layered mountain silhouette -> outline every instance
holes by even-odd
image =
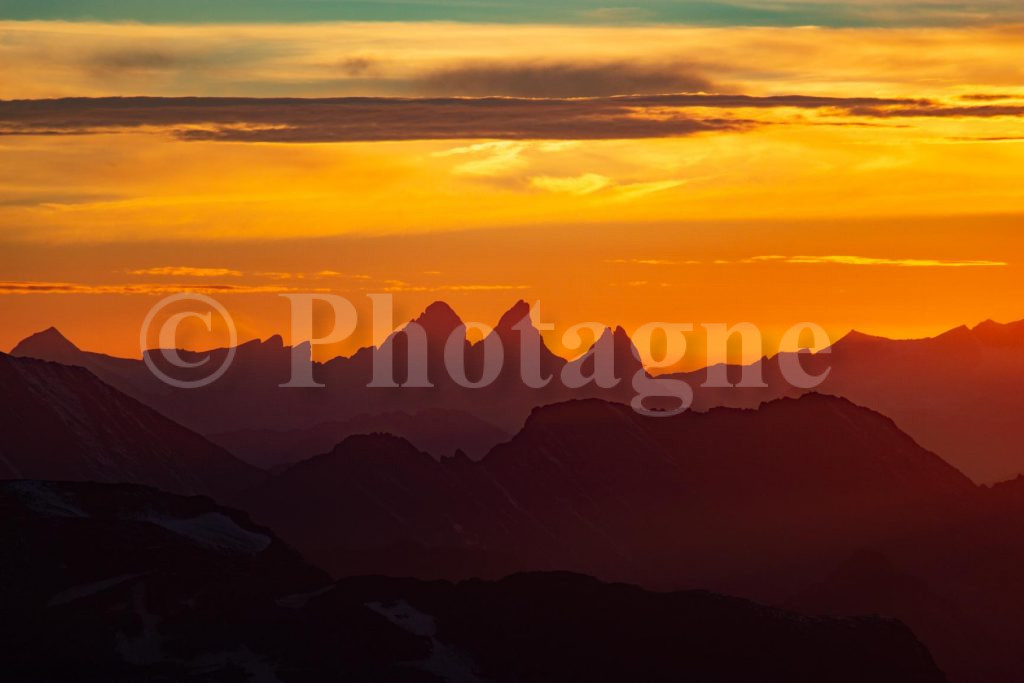
[[[82,638],[110,656],[103,664],[106,680],[138,679],[140,666],[173,680],[199,666],[250,673],[267,661],[287,663],[285,671],[325,672],[398,681],[394,661],[415,662],[410,672],[468,651],[472,672],[515,670],[520,680],[538,680],[559,663],[541,641],[557,638],[557,629],[521,628],[538,635],[520,669],[509,662],[516,647],[505,632],[493,642],[474,642],[464,598],[520,618],[538,597],[565,610],[557,595],[618,595],[589,579],[545,573],[566,570],[665,592],[701,588],[812,614],[881,614],[907,623],[929,648],[940,666],[956,683],[1011,683],[1024,678],[1019,638],[1024,623],[1024,477],[981,487],[900,428],[900,422],[843,397],[793,391],[778,384],[780,356],[762,361],[767,388],[701,388],[706,372],[672,376],[692,383],[699,410],[671,417],[644,417],[625,405],[632,393],[615,386],[609,396],[578,398],[564,387],[529,389],[516,376],[501,375],[489,394],[439,379],[431,388],[266,390],[265,382],[286,382],[291,351],[277,339],[241,345],[224,385],[184,392],[159,384],[135,361],[82,352],[51,330],[18,348],[26,355],[50,353],[114,378],[150,400],[166,403],[213,426],[223,414],[229,426],[250,407],[265,423],[217,436],[224,444],[237,437],[252,461],[274,470],[270,475],[240,462],[218,446],[78,367],[0,354],[4,435],[0,455],[2,477],[138,482],[181,493],[207,493],[248,513],[271,532],[197,498],[181,509],[153,502],[155,522],[115,486],[11,483],[18,501],[33,500],[28,513],[101,521],[113,530],[125,519],[140,548],[154,547],[151,525],[190,540],[155,558],[194,557],[196,542],[219,548],[210,560],[232,568],[222,557],[281,538],[325,575],[285,552],[280,562],[297,576],[287,612],[261,588],[253,593],[272,611],[200,602],[202,616],[178,609],[193,598],[159,587],[161,621],[180,625],[161,638],[158,658],[134,639],[157,607],[138,612],[137,580],[106,581],[155,569],[115,573],[113,564],[52,592],[111,597],[112,603],[71,602],[35,623],[47,637]],[[824,354],[801,357],[805,370],[839,375],[847,392],[876,390],[929,417],[966,401],[939,391],[952,374],[996,385],[997,368],[1015,370],[1019,327],[988,324],[931,339],[900,343],[852,334]],[[346,388],[371,381],[373,348],[316,366],[318,380]],[[461,326],[451,309],[437,304],[420,318],[431,355],[442,335]],[[351,652],[281,644],[381,629],[390,634],[382,641],[354,638]],[[97,630],[93,641],[74,629],[94,625],[95,610],[122,614],[133,654],[126,661],[119,630]],[[619,368],[640,368],[625,332],[608,330],[597,343],[611,346]],[[684,669],[668,655],[654,655],[631,640],[627,657],[654,657],[660,669],[716,681],[707,669]],[[321,595],[328,574],[336,578],[367,574],[435,580],[487,579],[463,584],[347,578]],[[460,637],[411,635],[401,628],[423,615]],[[592,354],[570,362],[541,353],[542,366],[589,373]],[[482,345],[464,343],[468,377],[482,370]],[[406,336],[393,334],[395,379],[403,381]],[[271,417],[309,408],[302,425],[284,429]],[[970,463],[1007,463],[1008,457],[990,458],[980,433]],[[490,419],[527,411],[522,429],[509,429]],[[104,541],[88,552],[115,556],[116,543]],[[977,362],[929,366],[939,357],[971,358]],[[529,577],[501,578],[520,571],[543,572],[540,587]],[[1008,393],[988,402],[1009,410],[1017,399]],[[600,619],[581,608],[577,629]],[[529,617],[558,625],[554,609]],[[801,670],[779,680],[821,680]],[[627,611],[620,618],[673,619]],[[16,516],[14,530],[38,528]],[[506,334],[515,326],[503,321],[493,334]],[[192,591],[205,568],[186,580]],[[458,450],[475,438],[472,456]],[[231,628],[209,627],[208,615]],[[921,399],[915,385],[937,393]],[[217,651],[216,663],[195,656]],[[904,643],[894,630],[882,640]],[[582,651],[583,640],[563,644]]]
[[[989,320],[971,328],[963,326],[929,339],[893,340],[852,332],[835,343],[827,352],[814,355],[802,354],[801,364],[810,375],[829,374],[814,391],[842,396],[887,415],[923,446],[939,454],[976,481],[989,483],[1014,477],[1024,471],[1024,424],[1018,418],[1024,409],[1024,320],[1004,325]],[[755,366],[768,386],[764,388],[704,388],[709,370],[668,376],[687,381],[694,389],[694,410],[704,410],[715,406],[754,407],[767,400],[804,393],[784,380],[780,367],[781,355],[762,360]],[[733,383],[739,381],[745,368],[733,365],[725,370]]]
[[[519,301],[501,318],[491,334],[502,343],[506,363],[493,383],[482,389],[463,388],[443,370],[444,345],[451,333],[459,337],[462,321],[446,303],[436,301],[414,320],[426,340],[429,387],[372,387],[374,356],[393,359],[393,378],[398,385],[409,380],[407,330],[394,333],[378,348],[364,348],[352,355],[314,364],[314,377],[327,386],[321,389],[278,388],[288,381],[292,351],[279,336],[240,344],[228,373],[208,387],[181,391],[156,379],[143,362],[79,350],[52,328],[25,339],[11,353],[86,367],[108,383],[202,434],[214,435],[252,461],[271,468],[326,449],[326,434],[342,437],[362,421],[370,428],[404,436],[439,458],[458,447],[475,457],[520,429],[533,407],[588,397],[627,404],[635,394],[629,380],[642,366],[624,329],[607,330],[594,346],[609,345],[615,360],[616,386],[603,388],[593,384],[571,389],[561,381],[563,373],[588,375],[594,371],[592,352],[570,362],[550,352],[529,320],[529,305]],[[842,396],[893,418],[902,430],[978,482],[991,483],[1024,473],[1024,425],[1017,418],[1024,410],[1024,321],[1006,324],[987,321],[972,328],[962,327],[930,339],[892,340],[852,332],[823,353],[801,355],[800,362],[809,374],[829,373],[816,392]],[[770,400],[807,393],[787,383],[780,368],[783,355],[763,359],[755,365],[767,387],[705,387],[710,369],[662,376],[687,382],[694,391],[693,410],[702,411],[719,406],[752,408]],[[427,408],[473,416],[457,422],[468,425],[465,433],[454,423],[443,438],[428,437],[410,418]],[[524,339],[540,341],[535,363],[540,378],[554,378],[542,387],[525,386],[519,371],[524,352]],[[463,341],[466,377],[472,382],[482,376],[485,343]],[[205,353],[181,351],[184,360],[195,361],[210,356],[207,366],[173,372],[182,379],[201,377],[226,356],[227,348]],[[265,437],[271,442],[293,439],[304,447],[285,455],[260,440]],[[744,367],[723,368],[732,383],[738,382]]]
[[[978,491],[966,477],[899,431],[889,419],[839,398],[812,395],[773,402],[757,410],[718,409],[666,418],[645,417],[624,406],[590,398],[536,409],[521,432],[476,463],[463,456],[436,460],[396,436],[352,436],[328,453],[300,463],[246,492],[237,502],[319,564],[336,574],[391,573],[456,578],[520,569],[568,569],[665,588],[695,585],[774,600],[837,563],[862,544],[897,539],[956,509],[969,510]],[[756,574],[751,574],[750,554],[758,556]]]
[[[0,648],[6,681],[316,681],[361,680],[418,682],[449,681],[729,681],[940,682],[946,680],[923,645],[900,622],[876,617],[810,617],[704,592],[655,593],[567,573],[518,574],[496,582],[470,581],[457,584],[365,576],[332,583],[265,529],[204,498],[183,498],[140,486],[18,481],[0,483],[0,545],[19,550],[4,563],[0,594],[6,612],[0,626]]]
[[[1024,674],[1017,633],[1024,632],[1024,581],[1013,568],[1023,563],[1024,478],[992,488],[980,487],[898,429],[891,419],[841,398],[810,394],[769,402],[757,410],[722,408],[664,418],[639,416],[627,406],[596,400],[574,401],[535,409],[521,432],[476,463],[462,455],[438,461],[400,438],[384,435],[352,436],[326,454],[297,464],[250,490],[236,502],[295,546],[308,558],[337,576],[371,573],[432,578],[499,577],[511,571],[566,569],[661,590],[700,587],[812,612],[884,614],[909,622],[954,681],[1016,681]]]
[[[487,340],[473,344],[466,340],[464,323],[446,303],[436,301],[412,322],[424,339],[428,387],[409,386],[409,326],[393,334],[378,348],[363,348],[351,356],[314,364],[314,376],[325,388],[280,388],[289,380],[293,350],[278,336],[239,344],[227,373],[209,386],[182,390],[158,380],[143,361],[82,351],[52,328],[23,340],[11,352],[13,356],[37,358],[85,367],[105,381],[189,427],[237,449],[242,456],[269,468],[320,452],[339,439],[323,443],[324,434],[337,434],[339,438],[362,422],[369,428],[404,435],[441,457],[458,448],[477,457],[518,430],[533,407],[577,397],[595,397],[628,402],[632,396],[630,377],[640,365],[623,330],[609,331],[593,345],[629,358],[630,366],[619,363],[621,381],[609,389],[593,385],[569,390],[559,379],[566,366],[575,374],[592,372],[592,352],[570,363],[549,351],[529,317],[529,306],[521,300],[501,317],[491,334],[501,345],[504,361],[499,375],[486,388],[472,389],[460,385],[445,369],[444,348],[451,334],[461,335],[466,382],[478,381],[482,377]],[[191,363],[210,357],[206,364],[191,369],[166,368],[169,374],[184,381],[201,378],[225,359],[228,348],[199,353],[178,349],[183,360]],[[541,388],[525,386],[519,374],[525,338],[530,349],[537,348],[535,363],[538,377],[550,380]],[[374,356],[389,359],[395,386],[366,387],[373,381]],[[271,448],[262,438],[312,445],[284,453]],[[430,434],[428,423],[439,417],[449,424],[443,437]],[[161,364],[161,354],[147,352],[154,363]],[[450,419],[459,412],[471,417]],[[423,416],[424,407],[434,412]]]
[[[1018,678],[1024,664],[1019,647],[1019,619],[1002,623],[987,610],[1009,597],[995,590],[982,597],[982,607],[963,585],[952,590],[906,572],[882,553],[864,550],[856,553],[819,581],[802,590],[786,603],[788,607],[814,614],[842,615],[856,613],[882,614],[898,618],[909,625],[941,658],[943,668],[953,680],[981,683],[985,681],[1011,681]]]
[[[0,354],[0,468],[0,479],[26,478],[145,483],[173,492],[223,495],[251,486],[264,476],[262,472],[244,463],[220,447],[103,382],[84,368]]]
[[[293,464],[329,450],[349,436],[362,434],[385,433],[404,438],[417,448],[440,457],[454,454],[461,450],[473,459],[480,459],[495,445],[510,438],[510,434],[468,412],[427,408],[413,413],[396,412],[373,415],[358,415],[349,419],[322,423],[306,429],[283,430],[255,429],[213,434],[209,438],[251,464],[269,470]]]

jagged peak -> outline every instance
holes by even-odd
[[[450,332],[464,323],[456,312],[445,301],[435,301],[428,305],[420,315],[413,321],[429,332],[434,331]]]
[[[262,345],[273,349],[278,349],[283,348],[284,344],[282,335],[278,334],[274,334],[261,342]]]
[[[525,318],[530,317],[530,306],[525,300],[518,300],[510,309],[503,314],[496,325],[496,329],[505,330],[509,330],[513,328]]]

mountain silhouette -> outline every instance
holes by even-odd
[[[172,492],[222,494],[248,487],[262,477],[261,473],[212,443],[108,385],[83,368],[0,354],[0,431],[5,436],[0,443],[0,477],[146,483]]]
[[[400,438],[378,435],[350,437],[329,452],[298,464],[245,493],[238,504],[278,531],[312,560],[337,574],[403,572],[449,578],[480,575],[504,558],[511,569],[567,569],[666,589],[693,585],[777,599],[834,565],[863,543],[898,537],[927,523],[935,513],[970,505],[978,490],[965,476],[903,435],[889,419],[840,399],[810,394],[798,400],[775,401],[758,410],[721,409],[666,418],[647,418],[622,405],[595,400],[574,401],[536,409],[521,432],[476,463],[462,456],[437,461]],[[749,576],[750,552],[758,556],[757,580]],[[416,568],[395,564],[403,557],[415,558]],[[426,555],[434,556],[438,566],[423,567]],[[464,564],[478,557],[487,567]],[[737,545],[748,549],[734,556]]]
[[[587,397],[628,404],[636,394],[629,379],[643,369],[624,330],[610,327],[593,345],[611,345],[618,381],[612,388],[589,384],[573,390],[562,383],[563,372],[588,376],[594,372],[592,352],[570,362],[551,352],[531,323],[516,327],[529,316],[529,305],[520,300],[501,316],[492,333],[504,348],[506,362],[493,384],[483,389],[461,387],[444,370],[444,346],[451,334],[463,330],[461,318],[445,303],[436,301],[414,320],[425,332],[430,387],[371,388],[374,355],[393,357],[393,378],[398,385],[408,381],[408,332],[399,329],[377,349],[366,347],[349,356],[314,364],[314,378],[327,386],[320,389],[280,389],[289,378],[292,350],[277,336],[238,345],[232,366],[215,384],[197,389],[177,390],[157,380],[141,360],[118,358],[80,350],[51,328],[17,344],[12,354],[84,366],[106,382],[194,430],[207,435],[266,430],[289,432],[311,429],[310,443],[323,425],[370,415],[412,415],[426,407],[466,413],[507,433],[517,432],[535,407]],[[800,362],[809,374],[829,373],[815,392],[839,395],[889,416],[924,447],[942,456],[977,482],[992,483],[1024,473],[1024,425],[1015,417],[1024,411],[1024,321],[1006,324],[986,321],[972,328],[964,326],[930,339],[892,340],[851,331],[825,353],[801,355]],[[693,389],[693,410],[702,411],[718,406],[750,408],[781,397],[793,397],[809,391],[792,386],[781,373],[780,361],[793,354],[781,354],[757,362],[767,387],[706,387],[709,369],[659,376],[684,381]],[[523,356],[524,333],[531,346],[538,341],[539,377],[553,379],[539,389],[525,385],[518,372]],[[210,357],[206,367],[172,371],[184,379],[201,377],[225,358],[227,348],[205,352],[179,351],[187,361]],[[467,379],[474,381],[482,375],[485,343],[461,341]],[[728,365],[723,369],[732,384],[739,381],[743,368]],[[456,446],[468,452],[481,450],[471,435]],[[451,442],[445,442],[435,456],[448,455]],[[429,450],[435,445],[419,440]]]
[[[358,415],[349,419],[322,423],[306,429],[286,430],[251,429],[210,435],[210,440],[222,446],[243,460],[261,468],[270,470],[293,464],[329,450],[349,436],[361,434],[386,433],[405,438],[417,448],[438,457],[452,455],[460,449],[473,459],[480,459],[495,445],[510,438],[509,434],[467,412],[429,408],[412,413],[388,413],[373,415]]]
[[[628,376],[612,389],[590,386],[577,390],[567,389],[559,380],[566,361],[550,351],[529,319],[529,305],[520,300],[504,314],[491,333],[501,344],[505,363],[492,385],[476,390],[459,385],[445,369],[444,348],[453,333],[460,339],[466,379],[472,383],[482,376],[486,342],[469,343],[462,321],[446,302],[434,302],[411,322],[422,330],[429,386],[409,386],[410,333],[415,336],[413,348],[418,348],[420,332],[411,333],[406,325],[387,337],[379,349],[366,346],[350,356],[312,364],[314,379],[326,387],[305,389],[279,387],[289,381],[293,349],[284,345],[280,336],[245,342],[235,348],[233,362],[223,376],[209,386],[182,390],[165,384],[140,360],[118,358],[76,349],[72,344],[55,343],[51,332],[37,334],[17,345],[11,354],[83,366],[107,382],[192,429],[207,435],[254,430],[318,430],[321,424],[349,420],[363,415],[414,414],[427,407],[467,413],[509,434],[519,429],[532,408],[573,398],[592,397],[628,402],[632,394]],[[230,349],[221,348],[203,352],[177,350],[182,359],[193,364],[209,357],[206,363],[190,369],[172,368],[158,354],[147,350],[148,358],[168,374],[185,382],[203,378],[226,359]],[[541,388],[527,387],[519,377],[525,341],[537,350],[538,374],[552,380]],[[374,356],[391,359],[391,380],[402,387],[368,386],[373,380]],[[622,353],[624,332],[618,332],[614,346],[620,358],[629,357],[630,371],[635,371],[635,359]],[[480,450],[471,438],[457,446],[468,452]]]
[[[931,648],[943,669],[953,680],[965,682],[1009,681],[1017,679],[1022,666],[1015,635],[1007,635],[993,623],[970,608],[965,594],[952,598],[949,591],[938,590],[927,581],[903,571],[883,553],[863,550],[856,553],[819,581],[800,592],[786,603],[787,607],[812,614],[846,615],[871,613],[899,619],[910,626]]]
[[[924,447],[937,453],[977,482],[990,483],[1014,477],[1024,471],[1024,424],[1015,417],[1024,411],[1024,392],[1019,390],[1024,380],[1024,321],[1006,324],[987,321],[972,328],[962,326],[929,339],[893,340],[852,332],[839,340],[825,353],[801,356],[801,364],[810,375],[829,374],[813,391],[842,396],[887,415]],[[780,370],[780,355],[757,362],[767,388],[704,387],[708,370],[666,376],[686,381],[694,389],[694,410],[704,410],[714,406],[753,407],[777,397],[798,395],[806,390],[791,387]],[[743,368],[732,366],[727,370],[732,382],[738,382]]]
[[[6,609],[0,632],[5,681],[243,680],[518,681],[584,680],[601,682],[698,680],[716,682],[747,680],[930,683],[946,680],[923,645],[900,622],[874,617],[811,617],[701,591],[662,594],[567,573],[518,574],[498,581],[433,582],[365,576],[332,583],[264,528],[253,525],[245,516],[199,497],[182,498],[141,486],[35,481],[0,482],[0,544],[19,551],[5,562],[0,597]]]
[[[58,362],[71,362],[78,359],[81,353],[80,349],[67,339],[54,327],[50,327],[45,330],[31,335],[17,344],[10,355],[41,358]]]
[[[371,573],[437,579],[496,578],[515,571],[569,570],[659,590],[703,588],[773,604],[832,614],[877,613],[909,622],[954,681],[1017,681],[1024,672],[1016,635],[1024,629],[1024,580],[1013,568],[1024,563],[1024,477],[991,488],[979,486],[898,429],[893,420],[841,398],[810,394],[766,403],[758,409],[719,408],[662,418],[645,417],[618,403],[581,399],[535,409],[520,432],[475,463],[462,455],[438,460],[394,436],[354,435],[323,455],[298,463],[233,500],[280,534],[312,561],[339,577]]]

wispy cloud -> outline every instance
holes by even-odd
[[[761,255],[741,260],[740,263],[755,263],[776,262],[798,264],[835,264],[857,266],[933,267],[996,267],[1010,265],[1006,262],[994,260],[961,260],[906,258],[891,258],[869,257],[849,255],[828,255],[818,256],[800,255],[796,256],[774,255]],[[727,261],[719,261],[719,263],[730,263]]]
[[[324,292],[329,290],[325,288],[312,289],[307,287],[299,288],[270,285],[206,284],[168,284],[146,283],[108,284],[96,284],[36,281],[0,281],[0,295],[59,294],[75,294],[86,295],[107,294],[130,295],[162,295],[186,292],[206,294],[253,294],[310,291]]]
[[[357,280],[368,280],[372,279],[371,275],[355,273],[347,273],[331,270],[322,270],[313,274],[313,277],[320,279],[328,278],[352,279]]]
[[[418,83],[424,94],[483,97],[494,96],[543,98],[556,97],[588,97],[630,94],[648,94],[714,91],[714,86],[688,64],[661,61],[649,64],[628,60],[606,62],[554,61],[493,61],[467,60],[461,63],[427,72],[418,77]]]
[[[529,179],[529,185],[533,188],[555,193],[583,196],[600,192],[611,201],[626,201],[639,198],[653,193],[678,187],[685,184],[686,180],[672,180],[622,183],[604,175],[593,173],[587,173],[577,176],[560,177],[552,176],[537,176]]]
[[[504,175],[528,165],[527,153],[548,153],[559,152],[575,147],[578,143],[571,141],[541,141],[497,140],[472,144],[434,152],[432,156],[438,158],[456,157],[455,158],[467,157],[467,160],[455,165],[451,170],[458,175],[494,177]]]
[[[606,176],[594,173],[587,173],[578,176],[566,177],[538,176],[530,179],[530,185],[535,188],[558,193],[564,193],[576,195],[585,195],[593,193],[613,185],[614,181]]]
[[[658,258],[616,258],[614,259],[606,259],[605,263],[643,265],[652,266],[681,265],[689,265],[701,263],[699,260],[674,260]]]
[[[186,266],[161,266],[132,270],[128,272],[133,275],[160,276],[193,277],[220,277],[229,276],[236,277],[244,275],[241,271],[225,268],[194,267]]]
[[[399,280],[386,280],[380,290],[384,292],[464,292],[491,291],[516,291],[529,289],[532,285],[522,284],[452,284],[430,285],[417,284]]]

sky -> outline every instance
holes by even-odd
[[[448,300],[464,319],[493,324],[517,299],[540,303],[552,348],[570,355],[557,338],[568,325],[591,320],[632,330],[646,322],[754,323],[765,329],[768,347],[795,322],[814,321],[836,338],[852,328],[893,337],[928,336],[962,324],[1024,318],[1024,8],[1017,2],[652,2],[634,8],[593,3],[208,1],[201,3],[4,1],[0,12],[0,251],[0,350],[52,324],[83,348],[138,357],[138,328],[160,296],[181,291],[212,293],[233,312],[242,340],[289,330],[287,292],[314,291],[345,295],[367,316],[369,292],[394,293],[397,325],[436,299]],[[361,333],[329,353],[349,351],[369,340]],[[182,344],[217,345],[194,330]]]

